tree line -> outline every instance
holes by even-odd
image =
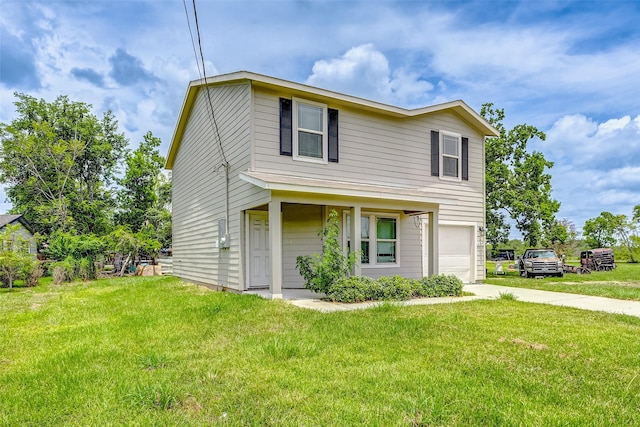
[[[154,256],[160,249],[171,245],[171,182],[162,172],[164,159],[159,152],[161,141],[150,132],[146,133],[135,150],[129,149],[129,141],[118,128],[118,123],[110,110],[99,117],[91,113],[91,105],[70,100],[67,96],[60,96],[51,103],[23,93],[15,93],[16,118],[9,123],[0,123],[0,181],[5,185],[8,201],[13,205],[9,213],[21,214],[32,226],[38,237],[41,250],[59,261],[63,261],[70,255],[83,259],[83,254],[94,258],[99,253],[116,252]],[[89,251],[80,249],[84,246],[93,247]]]
[[[558,219],[556,215],[560,207],[560,202],[552,198],[551,173],[553,162],[547,160],[542,153],[528,150],[528,143],[535,139],[546,140],[546,135],[535,127],[527,124],[519,124],[508,130],[503,124],[505,114],[503,109],[497,109],[490,103],[482,105],[481,116],[498,130],[500,135],[486,140],[485,156],[486,204],[486,241],[493,248],[503,248],[507,246],[530,247],[542,246],[553,247],[571,256],[581,249],[619,246],[619,255],[635,263],[640,255],[640,205],[636,205],[631,216],[602,212],[598,217],[587,220],[583,228],[583,239],[579,239],[575,224],[566,218]],[[523,237],[523,242],[509,241],[510,229],[509,218]]]

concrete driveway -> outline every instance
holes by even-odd
[[[519,301],[570,307],[587,310],[629,315],[640,317],[640,301],[627,301],[601,297],[519,288],[482,284],[464,285],[463,291],[475,294],[472,296],[417,299],[398,303],[404,305],[421,305],[451,303],[481,299],[499,299],[501,294],[512,294]],[[296,306],[326,312],[344,311],[369,308],[382,304],[379,302],[371,302],[350,304],[329,302],[321,299],[321,295],[314,294],[306,290],[283,290],[283,298],[288,302]]]

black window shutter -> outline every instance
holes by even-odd
[[[334,109],[328,109],[328,162],[338,162],[339,158],[338,145],[339,147],[338,138],[338,110]]]
[[[439,132],[431,130],[431,176],[439,176],[439,148],[440,144],[439,143]]]
[[[464,137],[462,137],[462,180],[469,180],[468,156],[469,146],[468,148],[469,143],[468,138]]]
[[[290,99],[280,98],[280,154],[283,155],[292,156],[292,102]]]

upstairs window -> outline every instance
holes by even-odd
[[[468,139],[456,133],[445,131],[431,131],[431,175],[450,180],[462,180],[466,181],[469,179],[468,160],[468,148],[469,144]]]
[[[460,179],[461,159],[460,153],[461,151],[461,137],[457,135],[441,132],[441,146],[442,150],[441,161],[441,168],[442,174],[441,176],[446,177]]]
[[[324,104],[295,98],[291,99],[280,98],[280,155],[293,156],[293,159],[318,163],[338,162],[338,110],[329,108]]]
[[[294,98],[293,121],[297,128],[293,134],[294,158],[304,158],[318,160],[326,162],[327,144],[327,109],[324,105],[299,101]]]

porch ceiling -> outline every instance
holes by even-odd
[[[359,183],[312,178],[251,171],[246,171],[239,174],[240,179],[264,189],[280,191],[285,191],[353,197],[370,198],[374,199],[417,202],[438,205],[442,204],[455,205],[456,199],[438,196],[434,197],[433,193],[415,188],[384,186]]]

